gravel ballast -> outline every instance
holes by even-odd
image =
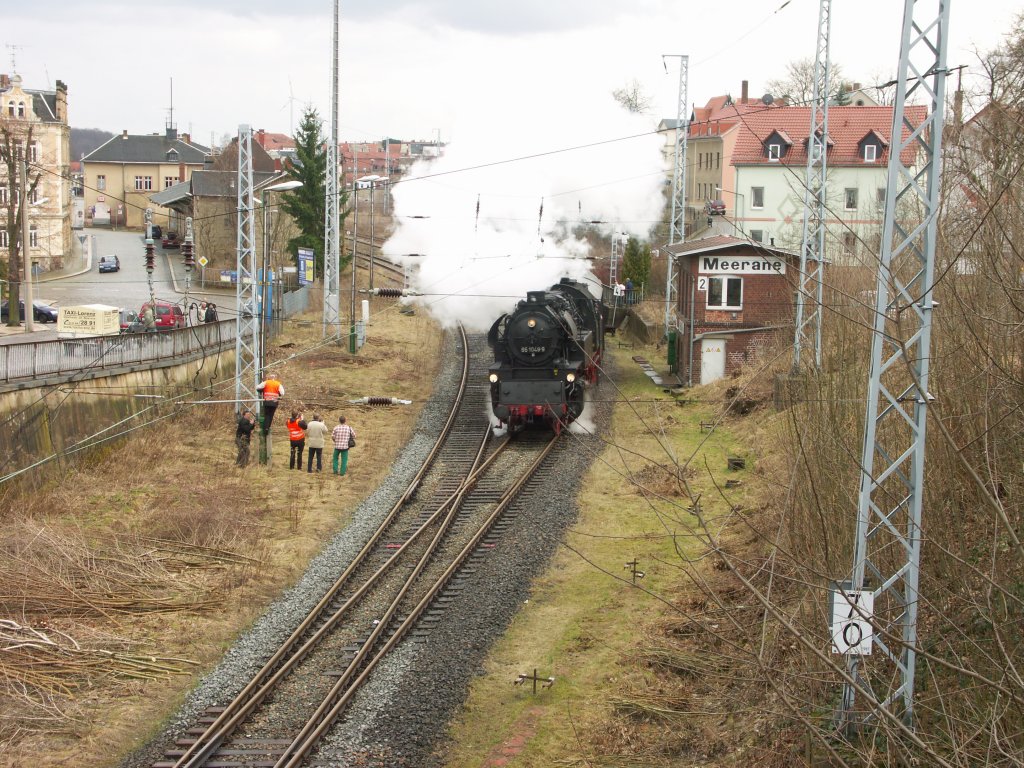
[[[593,456],[601,449],[596,438],[572,434],[542,481],[533,482],[514,507],[519,511],[496,547],[481,560],[473,573],[463,575],[442,620],[424,636],[407,638],[391,656],[377,668],[355,698],[351,708],[321,744],[314,760],[317,765],[433,768],[442,764],[434,754],[453,714],[457,712],[493,641],[500,637],[527,596],[532,579],[542,572],[567,528],[576,518],[575,496]],[[391,474],[354,514],[351,523],[322,549],[298,583],[273,604],[188,697],[163,734],[122,763],[122,768],[140,768],[160,759],[208,707],[226,705],[309,612],[373,532],[421,466],[448,414],[460,371],[457,334],[447,334],[444,360],[435,387],[436,396],[425,405],[411,440],[397,455]],[[600,431],[607,423],[611,406],[601,402],[588,413]]]

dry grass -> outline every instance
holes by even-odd
[[[411,432],[437,371],[440,333],[426,317],[398,315],[377,299],[367,345],[354,357],[334,344],[291,358],[320,341],[319,323],[291,323],[273,343],[270,355],[288,392],[272,430],[275,453],[270,467],[234,468],[233,415],[226,406],[191,407],[71,466],[59,484],[31,493],[6,492],[3,535],[0,539],[0,682],[0,765],[112,765],[172,711],[197,678],[276,595],[293,582],[327,537],[344,526],[354,507],[378,485]],[[344,412],[360,438],[345,478],[288,470],[286,411],[293,407],[320,413],[331,427]],[[414,400],[414,406],[370,409],[346,402],[367,395],[396,396]]]

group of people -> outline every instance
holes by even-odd
[[[300,410],[292,410],[290,419],[286,422],[290,447],[289,469],[302,469],[304,451],[307,447],[307,473],[312,473],[315,458],[316,472],[322,472],[323,452],[328,435],[333,443],[332,471],[334,475],[345,476],[348,465],[348,450],[356,445],[356,435],[344,415],[340,415],[338,424],[331,431],[317,412],[308,423]],[[261,392],[264,418],[262,429],[264,435],[269,433],[280,399],[284,394],[284,385],[273,376],[269,376],[256,387]],[[238,416],[236,430],[237,466],[246,467],[249,462],[251,436],[256,427],[256,416],[248,410]]]
[[[616,303],[622,303],[624,296],[624,302],[630,305],[635,303],[634,290],[634,285],[632,279],[627,277],[624,283],[614,283],[613,293],[616,298]]]
[[[203,301],[197,306],[197,321],[204,323],[209,323],[218,321],[219,320],[215,303]]]

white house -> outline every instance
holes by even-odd
[[[751,239],[784,248],[799,250],[801,242],[808,139],[810,131],[810,107],[783,107],[743,116],[733,160],[737,198],[735,225]],[[827,224],[826,257],[841,264],[872,263],[878,248],[885,197],[893,108],[880,106],[829,107],[827,147]],[[907,118],[916,125],[926,118],[926,107],[907,107]],[[905,150],[904,163],[914,163],[914,150]]]

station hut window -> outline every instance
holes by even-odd
[[[707,308],[714,309],[742,309],[742,278],[731,276],[710,276],[708,280]]]
[[[751,208],[758,209],[764,208],[764,187],[751,187]]]
[[[759,243],[764,241],[764,235],[763,230],[759,229],[750,229],[750,238],[751,240]]]

